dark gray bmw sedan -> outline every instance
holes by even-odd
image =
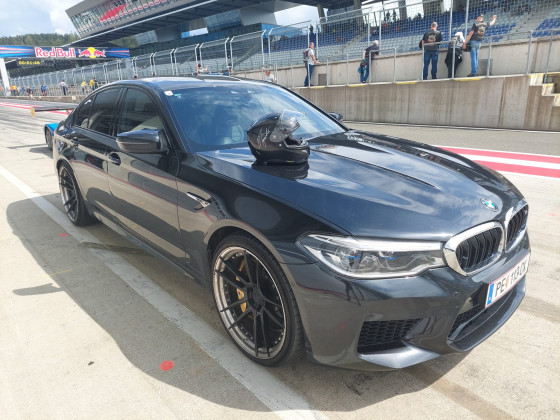
[[[324,364],[356,369],[375,370],[402,368],[449,353],[467,352],[495,332],[515,311],[524,296],[530,249],[527,231],[528,206],[519,191],[499,173],[459,156],[427,144],[347,129],[336,115],[328,114],[288,90],[276,85],[234,78],[210,77],[140,79],[113,83],[91,93],[54,132],[54,160],[65,211],[72,222],[80,226],[99,220],[212,288],[218,316],[235,345],[251,360],[269,366],[287,363],[305,351],[311,360]]]

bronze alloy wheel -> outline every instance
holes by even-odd
[[[298,336],[301,325],[291,290],[287,290],[287,281],[277,270],[274,263],[269,259],[273,257],[258,248],[249,249],[259,245],[247,237],[235,237],[219,246],[213,265],[213,288],[216,305],[222,321],[228,333],[236,345],[247,356],[259,363],[266,365],[282,364],[298,350],[300,340]]]

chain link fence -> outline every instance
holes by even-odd
[[[336,57],[361,58],[362,52],[371,44],[372,38],[371,30],[372,26],[372,19],[371,9],[359,9],[361,10],[352,11],[321,18],[317,25],[317,56],[324,60],[326,56],[332,58]]]
[[[199,46],[199,56],[202,69],[206,69],[207,73],[213,73],[228,72],[231,65],[227,44],[229,38],[226,38],[203,43]]]
[[[152,66],[152,61],[151,59],[153,54],[144,54],[134,58],[133,62],[135,73],[139,78],[152,76],[154,73]]]
[[[161,76],[174,76],[173,55],[174,50],[167,50],[154,53],[152,59],[153,61],[154,75]]]
[[[196,69],[198,64],[197,53],[198,44],[195,45],[182,47],[176,49],[174,54],[175,72],[176,75],[196,75]]]
[[[269,31],[268,38],[268,47],[265,51],[268,55],[268,63],[274,63],[279,66],[289,66],[295,64],[303,64],[303,52],[308,46],[310,42],[316,42],[315,29],[310,20],[292,25],[273,28]]]
[[[229,43],[230,49],[231,62],[235,71],[250,70],[258,68],[264,65],[264,35],[267,31],[260,31],[243,35],[234,36]]]

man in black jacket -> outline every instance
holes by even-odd
[[[441,32],[437,31],[437,22],[433,22],[431,25],[431,29],[425,33],[422,40],[422,44],[424,48],[424,59],[423,76],[423,80],[427,80],[428,72],[428,67],[431,61],[432,66],[431,71],[432,79],[437,79],[437,69],[438,61],[439,45],[432,45],[435,43],[442,41],[442,37]]]
[[[477,76],[478,64],[478,54],[486,31],[489,26],[493,26],[495,24],[497,16],[493,15],[490,23],[484,22],[484,15],[481,13],[479,13],[476,20],[473,25],[463,45],[463,49],[466,49],[468,43],[470,42],[471,46],[470,54],[471,60],[471,73],[467,77]]]

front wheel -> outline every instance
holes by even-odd
[[[212,270],[214,298],[221,320],[233,342],[247,357],[258,363],[266,366],[281,365],[293,360],[300,354],[303,347],[303,336],[301,320],[292,290],[278,263],[267,249],[250,237],[240,235],[226,238],[219,246],[214,254]]]

